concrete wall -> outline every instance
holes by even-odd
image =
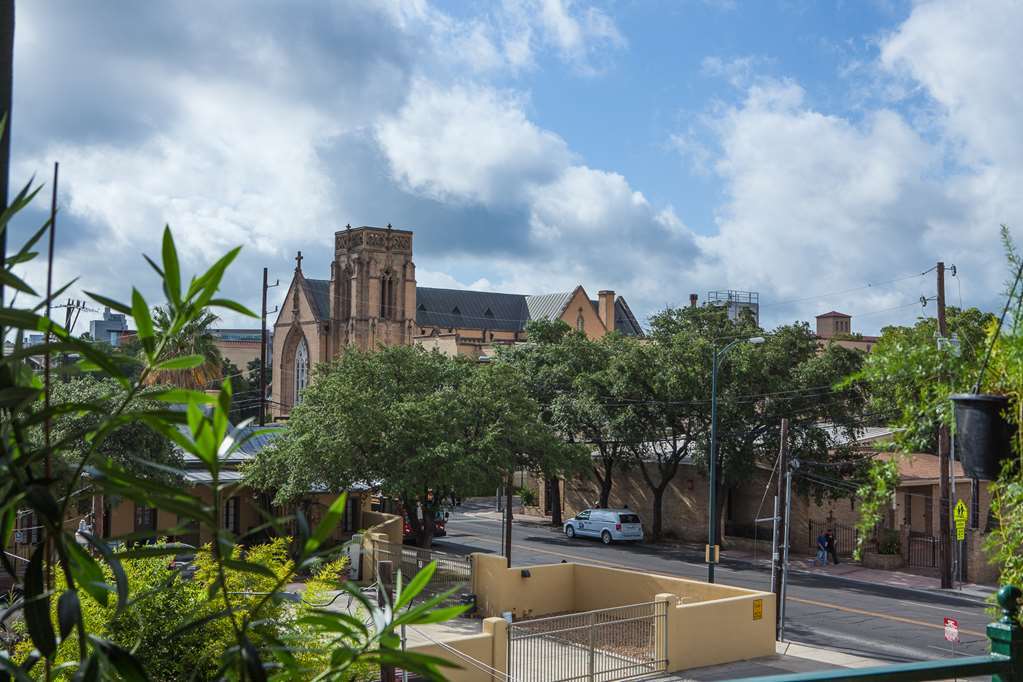
[[[439,644],[428,644],[409,647],[408,651],[437,657],[450,662],[458,667],[441,669],[445,679],[451,682],[491,682],[493,678],[489,670],[493,669],[507,673],[507,639],[508,624],[503,618],[488,618],[483,621],[481,634],[443,641]]]
[[[507,632],[504,620],[492,616],[511,611],[514,620],[658,601],[666,602],[666,648],[667,672],[676,672],[707,665],[773,655],[775,651],[775,603],[773,594],[667,576],[567,563],[528,567],[529,577],[523,577],[521,567],[506,568],[503,558],[491,555],[473,554],[473,586],[479,608],[487,618],[484,622],[484,634],[412,650],[438,655],[464,666],[462,670],[448,674],[450,679],[472,681],[490,679],[480,666],[467,665],[459,654],[466,654],[502,672],[506,671]]]

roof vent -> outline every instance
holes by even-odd
[[[453,308],[452,313],[452,314],[457,315],[461,315],[461,313],[458,307],[457,306]]]
[[[425,312],[426,310],[425,305],[423,304],[419,304],[417,310],[420,311]]]
[[[485,312],[484,313],[484,317],[486,317],[492,319],[494,318],[494,314],[490,308],[487,308]]]

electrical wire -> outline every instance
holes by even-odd
[[[838,291],[831,292],[783,301],[769,302],[760,304],[760,308],[791,304],[846,294],[871,288],[875,288],[906,280],[924,276],[934,268],[930,270],[920,273],[909,274],[892,279],[874,283],[868,283],[865,285]]]

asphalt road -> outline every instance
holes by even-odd
[[[938,592],[921,593],[913,590],[845,581],[826,575],[792,574],[788,588],[786,639],[891,662],[952,657],[951,647],[944,639],[943,617],[949,616],[959,620],[961,641],[955,655],[977,655],[987,653],[986,624],[991,620],[981,602]],[[568,561],[640,570],[705,580],[707,571],[702,554],[686,548],[624,544],[605,546],[595,539],[568,539],[555,529],[528,523],[515,523],[513,530],[513,567]],[[473,552],[501,553],[501,524],[481,507],[468,504],[460,510],[452,512],[446,537],[435,540],[435,549],[462,554]],[[716,568],[716,582],[764,590],[770,590],[770,571],[749,564],[725,561]]]

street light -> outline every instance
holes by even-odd
[[[736,339],[719,350],[714,351],[712,365],[711,430],[709,460],[709,511],[708,546],[706,556],[708,564],[708,583],[714,583],[714,567],[716,562],[717,536],[718,525],[717,520],[716,491],[717,453],[716,431],[717,427],[717,374],[720,361],[733,347],[740,343],[761,344],[765,341],[764,337],[758,336],[744,339]]]

